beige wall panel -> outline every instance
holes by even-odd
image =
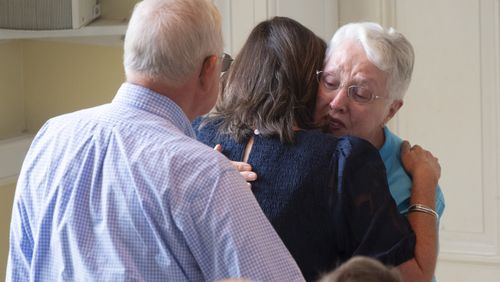
[[[22,43],[19,41],[6,41],[0,43],[0,129],[0,140],[10,138],[19,135],[25,130],[24,107],[23,52]]]
[[[440,281],[493,281],[500,276],[500,213],[499,196],[500,188],[500,62],[499,57],[500,41],[499,0],[465,1],[444,0],[438,1],[421,1],[401,0],[395,2],[395,26],[408,37],[415,47],[416,61],[413,79],[402,111],[398,114],[397,129],[402,136],[429,149],[439,157],[442,168],[441,185],[446,197],[446,208],[441,227],[440,241],[440,260],[437,272]]]
[[[415,47],[416,59],[413,80],[405,100],[406,104],[399,114],[400,133],[412,141],[425,145],[439,156],[443,168],[441,182],[447,201],[446,214],[458,215],[453,217],[445,217],[442,223],[444,230],[480,233],[484,230],[483,210],[479,207],[483,206],[482,167],[481,157],[482,153],[481,130],[481,72],[479,26],[479,8],[478,1],[401,1],[397,2],[397,28],[407,36]],[[464,205],[472,208],[463,209]]]
[[[263,0],[256,1],[240,0],[214,0],[222,16],[223,22],[223,29],[225,46],[224,50],[234,56],[235,56],[245,41],[254,25],[267,17],[267,8]]]
[[[339,0],[340,24],[355,21],[376,21],[385,26],[393,26],[406,35],[415,47],[416,61],[413,79],[404,106],[390,126],[404,138],[428,148],[439,157],[442,167],[441,185],[445,194],[446,208],[440,231],[440,255],[437,271],[438,281],[497,281],[500,274],[500,175],[500,0],[469,1],[465,0],[426,0],[422,1],[406,0]]]
[[[311,0],[307,1],[301,0],[269,0],[271,14],[278,16],[285,16],[290,17],[298,21],[313,31],[319,36],[323,38],[324,40],[329,41],[338,26],[338,2],[329,0]]]
[[[381,9],[383,0],[339,0],[339,25],[343,25],[350,22],[369,21],[378,22],[382,22],[380,17],[382,12]]]
[[[500,276],[500,272],[499,265],[494,263],[490,264],[478,263],[462,262],[456,261],[458,262],[439,262],[436,274],[438,278],[438,282],[469,282],[473,281],[490,282],[494,282],[498,281]]]
[[[224,51],[230,54],[233,54],[232,50],[231,35],[232,31],[231,16],[231,2],[228,0],[214,0],[214,2],[218,8],[222,17],[222,29],[224,40]]]
[[[121,48],[60,43],[37,41],[30,41],[25,44],[25,80],[30,83],[25,84],[26,102],[26,112],[27,126],[30,133],[36,133],[47,119],[65,113],[105,103],[110,102],[124,78],[122,67],[122,52]]]
[[[140,0],[100,0],[102,14],[101,15],[102,18],[119,20],[124,19],[128,19],[130,16],[134,6]]]
[[[9,230],[12,207],[13,200],[15,191],[15,183],[12,184],[0,185],[0,281],[5,281],[5,272],[7,264],[8,253],[9,245]]]

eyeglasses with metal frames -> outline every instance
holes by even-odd
[[[377,99],[387,99],[387,97],[373,95],[373,92],[369,88],[362,86],[355,85],[347,86],[347,96],[352,100],[358,103],[365,104],[369,103]],[[316,74],[319,85],[329,92],[338,92],[343,88],[340,84],[339,80],[335,78],[335,76],[327,72],[317,70]]]
[[[225,72],[229,70],[230,67],[233,60],[233,59],[229,54],[225,53],[224,52],[221,56],[221,72]]]

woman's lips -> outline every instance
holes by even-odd
[[[345,124],[340,120],[335,118],[330,118],[329,121],[329,126],[330,130],[341,130],[346,128]]]

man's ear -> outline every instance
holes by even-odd
[[[218,59],[216,55],[211,55],[204,60],[200,73],[199,77],[200,85],[201,86],[203,90],[207,90],[211,88],[213,83],[219,83],[217,82],[219,81],[214,79],[214,75],[218,76],[220,73],[217,64]]]
[[[394,116],[403,105],[403,101],[401,100],[394,100],[390,106],[389,107],[389,111],[384,121],[384,125],[385,124],[394,117]]]

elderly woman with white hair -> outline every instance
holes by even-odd
[[[320,83],[316,105],[315,119],[326,131],[338,136],[351,135],[366,139],[378,149],[386,167],[390,191],[401,213],[408,214],[408,219],[417,236],[417,245],[415,251],[415,258],[401,265],[400,269],[404,280],[419,281],[429,281],[433,276],[437,258],[438,222],[444,210],[444,199],[443,194],[437,183],[439,176],[422,178],[415,175],[408,175],[402,165],[400,158],[400,148],[403,141],[389,130],[386,125],[402,106],[405,93],[411,80],[414,62],[414,51],[408,40],[400,33],[393,29],[385,29],[375,23],[353,23],[342,26],[333,36],[326,53],[323,70],[316,72]],[[416,185],[420,185],[426,182],[424,186],[429,189],[411,189]],[[421,150],[420,146],[415,146],[411,149]]]

